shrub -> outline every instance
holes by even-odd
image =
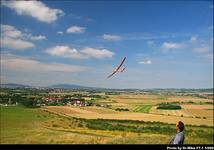
[[[181,109],[181,106],[177,104],[166,103],[163,103],[159,104],[160,105],[156,108],[159,109],[163,109],[174,110]]]
[[[22,105],[29,108],[36,108],[39,106],[35,105],[38,103],[34,100],[30,99],[23,99],[21,102]]]
[[[60,127],[56,124],[53,124],[52,127]]]
[[[125,108],[117,108],[114,110],[119,111],[129,111],[129,109]]]

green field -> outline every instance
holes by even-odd
[[[142,105],[135,107],[133,111],[136,112],[149,113],[149,112],[152,107],[152,105]]]
[[[129,120],[118,120],[96,119],[85,119],[70,117],[49,112],[45,110],[37,108],[36,109],[32,109],[21,107],[1,107],[1,143],[6,143],[41,144],[54,144],[58,143],[63,144],[67,143],[80,144],[150,144],[167,144],[172,136],[175,132],[175,124],[170,124],[158,122],[149,122]],[[190,144],[213,144],[213,128],[206,126],[190,126],[186,126],[185,135],[185,143]]]

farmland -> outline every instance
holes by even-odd
[[[21,105],[5,105],[0,106],[1,110],[1,132],[0,130],[1,139],[0,143],[7,143],[42,144],[52,144],[56,143],[60,144],[64,144],[68,143],[73,144],[168,144],[169,140],[175,133],[175,123],[180,120],[185,123],[185,144],[213,144],[213,100],[208,98],[191,96],[189,95],[162,95],[151,93],[118,92],[118,94],[114,94],[102,92],[98,92],[87,96],[88,92],[86,91],[70,92],[68,93],[64,92],[59,94],[51,92],[50,95],[68,96],[74,94],[78,96],[86,97],[91,106],[81,106],[59,103],[51,103],[47,105],[43,104],[39,107],[32,108]],[[158,106],[164,103],[181,106],[181,109],[157,109]],[[35,92],[37,102],[40,95],[36,96]],[[9,100],[14,100],[12,96]]]
[[[150,110],[152,106],[150,105],[141,105],[143,106],[138,106],[133,110],[136,112],[141,112],[148,113]]]

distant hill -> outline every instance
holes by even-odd
[[[93,89],[94,88],[95,90],[95,87],[88,87],[79,85],[67,84],[58,84],[54,85],[48,87],[50,88],[55,88],[68,89]]]
[[[167,88],[163,89],[159,88],[147,89],[133,89],[135,88],[129,89],[121,89],[107,88],[91,87],[79,85],[71,84],[57,84],[45,87],[32,86],[28,85],[12,83],[7,83],[9,84],[0,84],[0,88],[37,88],[54,89],[71,89],[88,90],[105,91],[109,92],[114,91],[135,92],[137,91],[146,92],[163,93],[161,92],[170,93],[213,93],[213,88],[196,89],[186,88]]]
[[[3,88],[30,88],[32,87],[28,85],[18,84],[13,83],[9,83],[7,84],[0,84],[0,87]]]

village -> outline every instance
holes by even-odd
[[[92,94],[85,92],[80,93],[62,94],[61,91],[54,90],[54,94],[48,90],[43,90],[43,94],[40,93],[34,89],[17,90],[11,89],[4,89],[2,93],[1,91],[0,98],[0,105],[3,106],[16,106],[21,105],[32,108],[48,106],[72,106],[85,107],[94,105],[100,107],[104,107],[108,108],[111,106],[108,104],[109,105],[97,103],[97,101],[106,99],[109,96],[97,94]],[[13,91],[13,94],[11,94],[11,91]]]
[[[85,99],[80,97],[81,98],[70,97],[66,98],[62,97],[46,96],[48,97],[43,97],[40,102],[39,100],[37,106],[55,105],[68,105],[68,106],[70,105],[83,107],[85,106],[89,106],[93,104],[89,101],[92,99],[90,99],[86,101]]]

